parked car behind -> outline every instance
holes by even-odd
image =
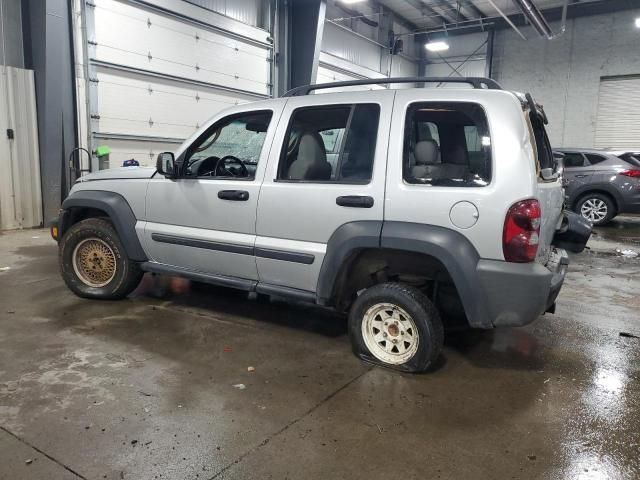
[[[617,215],[625,213],[640,213],[640,153],[624,151],[606,151],[590,149],[559,148],[553,151],[564,155],[564,175],[566,202],[567,207],[580,214],[595,225],[604,225]]]

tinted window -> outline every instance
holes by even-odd
[[[403,174],[405,181],[416,184],[451,186],[486,186],[491,180],[491,140],[485,113],[478,104],[461,102],[459,103],[425,102],[412,105],[407,112],[405,123]]]
[[[595,165],[607,159],[604,157],[600,155],[594,154],[590,154],[586,153],[585,155],[590,165]]]
[[[291,120],[281,156],[278,179],[292,181],[314,181],[325,182],[366,183],[371,179],[380,110],[378,105],[365,104],[361,105],[329,106],[302,108],[295,111]]]
[[[187,151],[184,164],[184,176],[189,177],[214,177],[254,179],[256,168],[272,115],[271,111],[235,115],[216,123],[192,144]]]
[[[576,167],[583,167],[585,164],[584,156],[580,153],[570,153],[565,153],[563,163],[565,168],[567,167],[571,168]]]

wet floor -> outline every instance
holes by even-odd
[[[556,315],[544,316],[527,328],[450,334],[436,371],[425,375],[405,375],[363,364],[351,354],[344,318],[318,308],[249,299],[245,293],[176,281],[146,279],[137,294],[123,302],[104,302],[79,299],[67,290],[57,272],[56,247],[43,230],[0,234],[0,479],[240,479],[253,478],[296,479],[359,478],[526,479],[640,479],[640,259],[621,255],[615,250],[638,249],[639,219],[623,218],[610,227],[599,229],[589,251],[572,258],[571,270],[560,296]]]

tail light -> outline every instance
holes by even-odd
[[[640,170],[634,169],[629,169],[631,170],[626,170],[619,172],[620,175],[624,175],[624,176],[636,178],[640,178]]]
[[[538,201],[534,199],[531,199],[518,202],[511,206],[506,215],[503,231],[503,253],[506,261],[510,262],[525,263],[534,261],[538,250],[541,218],[541,209]]]

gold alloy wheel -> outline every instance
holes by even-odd
[[[80,280],[88,286],[98,288],[107,285],[114,277],[116,273],[116,257],[110,246],[102,240],[94,237],[83,240],[77,244],[73,252],[72,259],[73,267],[74,271]]]

